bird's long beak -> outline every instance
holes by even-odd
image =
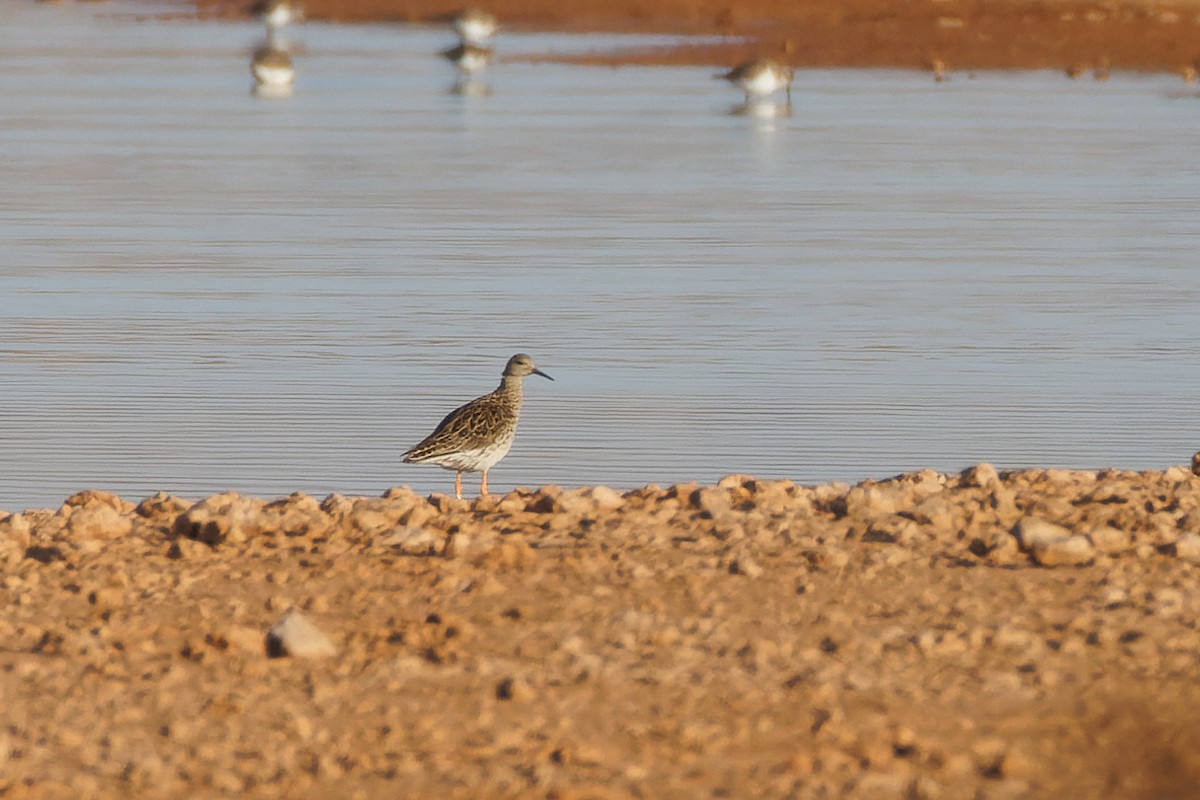
[[[552,381],[554,380],[552,377],[538,369],[534,368],[532,372],[535,374],[550,380]]]

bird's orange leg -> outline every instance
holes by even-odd
[[[461,471],[456,472],[456,477],[455,490],[457,499],[462,499],[462,475]]]
[[[488,495],[487,480],[487,470],[484,470],[482,474],[481,495],[486,496]]]

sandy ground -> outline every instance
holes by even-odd
[[[596,53],[572,59],[614,65],[637,63],[729,65],[753,55],[778,55],[798,67],[877,66],[963,70],[986,68],[1055,68],[1075,74],[1107,73],[1109,69],[1172,71],[1191,75],[1200,64],[1200,5],[1191,0],[786,0],[502,0],[479,3],[498,16],[509,30],[591,30],[704,34],[732,37],[723,43],[672,48]],[[427,23],[441,20],[468,5],[460,0],[303,0],[309,18],[359,21],[384,20]],[[247,13],[247,0],[196,0],[203,14],[241,16]]]
[[[1028,471],[1002,475],[984,464],[957,476],[923,471],[877,482],[809,487],[732,475],[716,486],[522,491],[468,502],[396,489],[382,498],[213,496],[195,504],[163,495],[135,504],[100,492],[81,492],[59,508],[1,518],[0,797],[575,798],[1186,798],[1200,796],[1200,478],[1183,466],[1149,473]]]

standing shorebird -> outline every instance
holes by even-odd
[[[747,104],[753,99],[761,99],[781,89],[785,89],[789,103],[791,102],[790,87],[793,77],[793,70],[785,64],[774,59],[760,58],[745,62],[726,73],[717,76],[733,83],[741,88],[745,93]]]
[[[273,29],[285,26],[292,22],[302,20],[303,12],[299,5],[287,0],[262,0],[252,7],[252,11],[264,21],[269,28]]]
[[[498,28],[498,23],[495,16],[476,8],[471,8],[454,17],[453,24],[463,43],[480,45],[494,36]]]
[[[456,472],[455,494],[462,499],[462,472],[482,472],[481,494],[487,496],[487,471],[507,454],[513,443],[523,399],[523,378],[533,373],[553,381],[552,377],[537,369],[531,357],[525,354],[516,354],[507,362],[499,387],[491,393],[477,398],[449,413],[431,434],[404,454],[403,461],[407,463],[432,463]]]

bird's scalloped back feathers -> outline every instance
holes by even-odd
[[[431,434],[404,454],[403,462],[416,463],[443,456],[465,449],[483,448],[496,439],[498,434],[506,427],[515,427],[516,417],[506,396],[496,392],[476,399],[449,413],[439,424]]]

